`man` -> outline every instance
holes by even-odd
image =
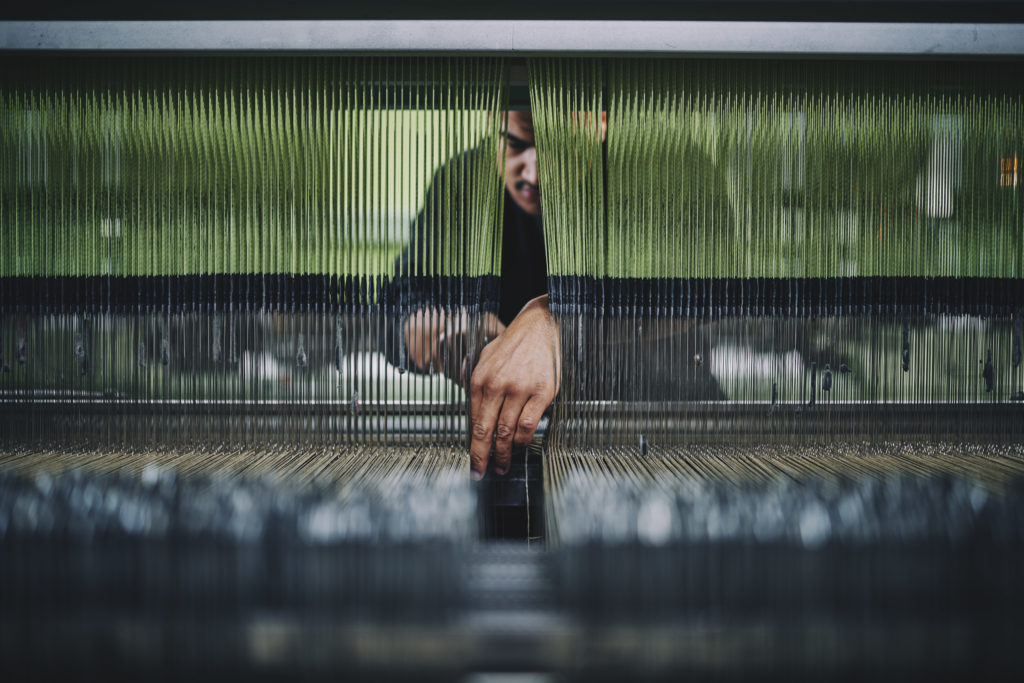
[[[548,308],[547,283],[536,152],[530,112],[509,112],[502,133],[504,144],[497,150],[496,169],[504,168],[504,203],[500,300],[497,316],[485,313],[478,325],[483,328],[484,345],[468,385],[471,417],[471,463],[473,479],[483,478],[493,446],[494,469],[499,475],[507,472],[513,445],[526,445],[532,438],[541,417],[560,389],[561,359],[558,330]],[[639,335],[637,321],[630,317],[602,320],[598,330],[594,321],[583,322],[588,344],[577,360],[590,376],[590,382],[581,382],[583,395],[600,400],[718,400],[724,397],[708,368],[711,346],[706,327],[677,319],[649,320]],[[464,366],[471,317],[465,310],[449,315],[425,302],[401,324],[401,343],[412,366],[423,373],[435,367],[465,385]],[[434,179],[414,228],[412,242],[399,259],[398,276],[418,272],[414,265],[445,239],[428,218],[445,205],[437,196],[444,186],[442,169]],[[690,149],[685,157],[698,178],[714,178],[713,165],[700,150]],[[719,188],[713,202],[720,224],[729,226],[726,193]],[[599,125],[602,141],[607,135],[607,118],[603,114]],[[457,168],[463,159],[454,159],[445,168]],[[406,292],[406,305],[416,293]],[[480,148],[466,155],[486,152]]]
[[[541,417],[558,391],[561,372],[558,332],[547,305],[547,279],[536,152],[531,112],[509,111],[502,128],[503,143],[496,151],[496,172],[504,168],[504,205],[500,297],[497,315],[485,313],[481,322],[487,340],[468,384],[471,421],[471,467],[474,480],[483,478],[493,446],[494,471],[502,475],[508,471],[513,445],[526,445],[532,439]],[[461,339],[468,335],[471,316],[465,311],[450,313],[425,305],[403,321],[399,332],[409,363],[421,373],[439,367],[448,375],[465,384]],[[396,271],[400,277],[418,271],[414,262],[426,252],[424,245],[438,236],[428,217],[443,185],[440,172],[428,191],[425,206],[415,222],[412,243],[399,258]],[[466,154],[483,153],[487,150],[477,150]]]

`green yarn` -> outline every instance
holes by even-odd
[[[1000,185],[1000,160],[1020,155],[1024,102],[1020,88],[980,67],[914,64],[615,59],[608,60],[538,59],[529,62],[540,156],[549,269],[552,274],[627,277],[814,277],[875,275],[1021,277],[1024,254],[1024,192]],[[606,161],[602,165],[598,119],[607,111]]]
[[[488,59],[190,58],[55,58],[17,66],[8,59],[0,83],[0,218],[5,246],[0,257],[0,275],[144,275],[222,273],[267,273],[372,275],[389,274],[434,171],[448,160],[473,147],[497,148],[499,115],[506,97],[502,62]],[[435,274],[472,275],[493,274],[500,263],[500,239],[495,246],[502,196],[492,157],[464,168],[443,220],[449,238],[432,269]]]

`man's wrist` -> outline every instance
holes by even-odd
[[[519,313],[521,314],[529,310],[533,310],[543,307],[541,308],[548,309],[548,299],[549,295],[545,293],[526,302]]]

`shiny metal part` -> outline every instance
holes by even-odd
[[[629,402],[609,401],[578,401],[556,405],[553,421],[559,432],[572,433],[586,425],[614,442],[627,434],[639,433],[652,444],[662,443],[666,438],[708,435],[724,439],[749,435],[864,435],[880,433],[911,435],[1012,436],[1024,433],[1024,403],[1015,401],[991,402],[916,402],[820,401],[811,407],[804,402],[696,401]],[[245,419],[307,418],[331,423],[330,429],[344,431],[345,418],[353,413],[352,401],[220,400],[133,400],[109,395],[67,394],[2,392],[0,402],[7,414],[36,418],[55,416],[191,417]],[[461,404],[424,401],[359,401],[358,413],[387,420],[388,428],[400,432],[435,432],[441,422],[459,421],[464,433],[467,408]],[[553,426],[546,417],[538,427],[537,438],[544,438]]]
[[[553,53],[599,55],[633,54],[638,55],[832,56],[1005,57],[1024,57],[1024,24],[938,23],[702,21],[605,21],[565,20],[553,21],[441,20],[267,21],[0,21],[0,50],[35,51],[70,50],[126,51],[299,52],[335,52],[365,54],[496,54],[517,55]]]
[[[899,434],[903,437],[960,436],[1019,437],[1024,430],[1024,402],[902,402],[876,403],[864,401],[837,401],[825,400],[810,406],[800,401],[775,403],[732,401],[710,402],[641,402],[581,401],[555,415],[556,426],[567,434],[578,433],[584,426],[591,432],[600,434],[611,443],[622,440],[625,435],[639,433],[653,444],[677,437],[720,440],[769,435],[774,439],[790,435],[814,436],[857,435],[867,438],[880,434]]]
[[[246,401],[236,400],[132,400],[122,395],[75,393],[66,396],[58,392],[0,392],[0,404],[6,404],[12,409],[18,405],[30,406],[34,412],[74,412],[96,410],[104,413],[149,414],[230,414],[241,413],[269,415],[280,413],[293,413],[332,415],[347,414],[357,405],[359,413],[369,415],[463,415],[466,409],[457,404],[422,401],[329,401],[259,400]]]

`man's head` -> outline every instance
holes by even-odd
[[[497,163],[500,170],[504,163],[504,180],[506,188],[513,201],[526,212],[532,215],[539,215],[541,210],[537,163],[537,156],[534,140],[532,116],[529,111],[508,111],[506,122],[502,129],[503,144],[498,147]]]

